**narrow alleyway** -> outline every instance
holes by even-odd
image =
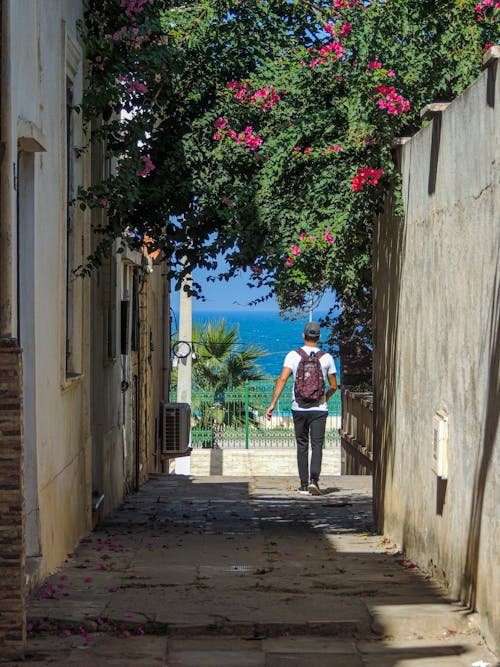
[[[324,496],[315,497],[297,495],[295,478],[193,478],[157,475],[85,539],[59,570],[45,582],[29,602],[29,639],[26,660],[7,664],[102,667],[111,665],[142,667],[160,665],[171,667],[326,667],[341,665],[352,667],[413,667],[498,665],[476,631],[473,616],[447,600],[442,590],[396,551],[394,546],[372,531],[370,477],[332,477],[323,479]]]

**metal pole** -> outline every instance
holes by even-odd
[[[177,402],[186,403],[191,404],[192,368],[192,298],[185,288],[189,288],[191,284],[191,276],[186,276],[182,282],[179,300],[179,341],[184,341],[188,343],[190,347],[189,353],[184,357],[179,359],[178,368],[177,395]]]
[[[188,344],[189,348],[186,348],[187,355],[179,359],[178,367],[177,390],[177,402],[191,405],[192,401],[192,298],[189,293],[189,289],[191,285],[191,276],[187,275],[182,282],[179,300],[179,341],[183,341]],[[176,474],[190,475],[190,457],[181,457],[175,459],[175,470]]]
[[[249,447],[249,381],[245,379],[245,446],[247,450]]]

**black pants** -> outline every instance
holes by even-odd
[[[318,481],[321,473],[322,453],[324,443],[326,426],[327,412],[323,411],[292,411],[297,447],[297,460],[299,476],[301,485],[307,485],[310,480]],[[309,467],[308,456],[309,440],[311,445],[310,476],[309,473]]]

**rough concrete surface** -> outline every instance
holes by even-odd
[[[480,637],[472,615],[447,599],[444,591],[398,553],[396,547],[372,530],[370,477],[332,477],[323,479],[324,495],[316,497],[297,494],[295,478],[198,478],[156,474],[138,493],[127,497],[125,504],[82,541],[77,549],[28,601],[30,634],[24,659],[3,663],[11,667],[26,665],[34,667],[80,665],[88,667],[164,665],[170,667],[278,667],[347,665],[357,667],[471,666],[478,661],[481,667],[499,665]]]
[[[500,427],[500,67],[496,55],[475,82],[401,147],[401,171],[404,218],[399,217],[388,197],[385,214],[378,218],[374,230],[374,422],[374,454],[377,461],[376,499],[378,528],[401,545],[418,565],[433,568],[433,576],[442,578],[453,595],[476,608],[483,630],[500,653]]]

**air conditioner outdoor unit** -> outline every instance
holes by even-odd
[[[190,420],[191,412],[189,403],[174,403],[160,402],[161,440],[162,453],[180,453],[188,451],[190,439]]]

